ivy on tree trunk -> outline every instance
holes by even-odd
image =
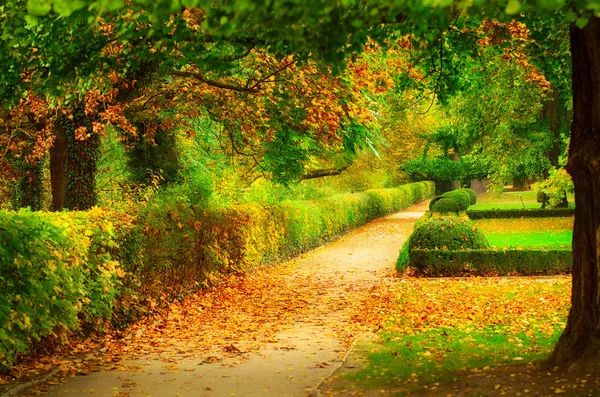
[[[592,17],[584,29],[571,26],[571,47],[573,71],[573,119],[568,163],[566,168],[573,178],[576,205],[573,238],[572,306],[568,318],[567,326],[560,338],[553,354],[553,358],[556,363],[570,364],[574,370],[584,370],[588,372],[600,369],[600,18]]]
[[[99,158],[100,140],[97,134],[91,132],[91,121],[84,115],[83,106],[78,106],[72,109],[72,119],[67,118],[64,122],[66,139],[67,158],[66,159],[66,177],[64,195],[64,208],[71,210],[86,210],[96,205],[97,200],[96,183],[96,179],[97,163]],[[86,127],[89,133],[87,137],[77,136],[76,131],[80,127]]]

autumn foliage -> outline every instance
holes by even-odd
[[[6,299],[0,304],[0,365],[5,368],[10,366],[33,345],[40,343],[61,345],[77,330],[103,327],[110,322],[118,328],[142,313],[149,313],[172,298],[216,283],[223,274],[237,274],[267,263],[278,262],[316,246],[368,221],[372,218],[403,209],[414,203],[433,196],[434,183],[422,182],[391,189],[336,196],[321,201],[289,202],[278,205],[251,204],[222,210],[208,211],[179,204],[161,207],[150,205],[135,214],[96,208],[85,212],[37,213],[22,211],[17,213],[4,211],[0,212],[3,224],[0,269],[11,277],[0,279]],[[40,306],[41,301],[52,304]]]

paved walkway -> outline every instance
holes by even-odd
[[[369,319],[378,315],[370,312],[369,302],[378,283],[395,276],[393,269],[400,247],[411,232],[414,223],[427,208],[425,202],[401,212],[373,221],[332,243],[309,252],[294,260],[265,270],[264,274],[251,277],[236,287],[206,295],[190,298],[188,303],[172,308],[177,314],[150,321],[131,330],[129,335],[114,344],[114,349],[123,349],[119,361],[111,367],[105,366],[84,376],[62,377],[58,382],[29,390],[24,395],[33,395],[40,391],[49,396],[184,396],[304,397],[318,394],[316,389],[340,364],[355,338],[369,328]]]

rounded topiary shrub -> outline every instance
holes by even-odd
[[[452,198],[453,199],[458,203],[460,211],[465,210],[471,205],[471,198],[469,194],[463,190],[462,189],[460,190],[454,190],[443,194],[442,197]]]
[[[436,196],[430,201],[429,206],[429,210],[433,210],[433,207],[436,202],[443,198],[442,196]]]
[[[477,200],[477,193],[471,189],[467,188],[464,188],[460,190],[463,191],[469,195],[470,199],[470,204],[472,205],[476,204]]]
[[[461,206],[454,198],[446,197],[442,197],[434,202],[430,209],[432,212],[445,213],[454,212],[452,213],[457,213],[461,210]]]
[[[437,217],[432,217],[415,225],[415,228],[409,240],[409,251],[415,249],[446,249],[450,250],[471,249],[482,249],[491,247],[485,235],[474,227],[472,223],[467,220],[462,218],[449,216]]]

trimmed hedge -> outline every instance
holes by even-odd
[[[468,194],[471,200],[471,205],[473,205],[477,203],[477,194],[474,190],[467,188],[462,188],[464,189],[460,189]]]
[[[53,338],[58,344],[67,341],[70,334],[79,329],[101,328],[107,320],[118,327],[157,304],[174,299],[189,290],[211,285],[222,274],[243,272],[254,267],[283,260],[321,244],[376,217],[404,209],[415,203],[433,197],[435,190],[434,182],[418,182],[391,189],[379,189],[353,194],[344,194],[318,201],[292,201],[274,205],[256,203],[213,211],[165,201],[148,204],[136,211],[135,215],[96,208],[86,212],[65,212],[57,213],[0,211],[0,289],[3,298],[0,302],[0,369],[10,367],[38,341]]]
[[[430,211],[438,213],[457,213],[461,211],[461,206],[456,200],[452,198],[447,198],[441,197],[437,200],[430,207]]]
[[[529,249],[507,249],[447,250],[425,250],[415,249],[410,251],[410,265],[414,267],[419,274],[429,276],[492,275],[521,275],[525,276],[536,275],[549,275],[570,273],[573,263],[571,250],[563,249],[527,248]]]
[[[439,196],[433,198],[430,202],[429,209],[434,212],[458,212],[467,210],[468,207],[476,202],[476,193],[470,189],[465,188],[447,192]]]
[[[474,227],[473,224],[466,219],[454,216],[432,216],[427,219],[420,221],[416,224],[413,232],[409,239],[409,257],[414,249],[445,249],[449,250],[462,249],[474,249],[489,248],[489,243],[485,235]]]
[[[115,299],[122,290],[122,280],[126,273],[118,262],[130,260],[128,248],[119,248],[119,242],[127,242],[133,227],[133,216],[97,209],[83,213],[36,213],[24,210],[18,212],[0,211],[0,289],[2,296],[0,303],[0,369],[10,367],[20,354],[26,353],[31,345],[43,338],[53,338],[61,342],[70,331],[81,327],[96,328],[112,315]],[[134,244],[129,244],[130,249],[137,250]],[[119,230],[115,229],[114,224],[120,224]]]
[[[467,216],[472,219],[481,219],[504,218],[554,217],[567,217],[574,216],[576,209],[566,208],[542,209],[534,208],[532,209],[502,209],[480,210],[467,210]]]

